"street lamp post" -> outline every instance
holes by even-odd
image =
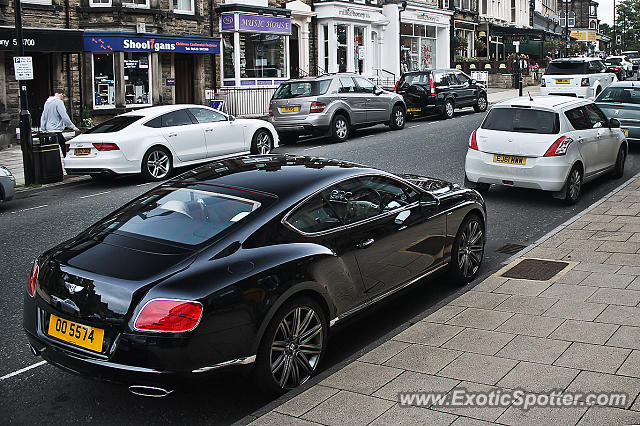
[[[21,107],[20,116],[20,131],[21,149],[23,157],[23,164],[25,176],[25,186],[29,186],[35,182],[35,176],[33,164],[33,143],[31,133],[31,116],[28,110],[27,88],[24,80],[18,81],[20,90],[20,103]],[[21,0],[15,0],[14,4],[15,12],[16,41],[17,43],[17,56],[20,57],[24,56],[23,30],[22,26],[21,9]]]
[[[569,0],[565,0],[565,57],[569,57],[568,49],[569,51],[569,30],[568,32],[569,26],[569,7],[568,9]]]

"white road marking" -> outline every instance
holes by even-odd
[[[416,125],[409,126],[406,128],[412,128],[421,126],[418,124]]]
[[[25,372],[34,368],[38,367],[47,363],[46,361],[42,361],[37,363],[21,369],[8,374],[4,376],[0,377],[0,381],[7,379]]]
[[[149,182],[145,183],[135,185],[138,187],[149,185],[153,183],[156,183],[154,182]]]
[[[315,149],[320,147],[322,146],[316,146],[312,147],[303,149],[305,151]]]
[[[13,214],[21,212],[23,212],[31,210],[43,208],[49,206],[46,204],[44,205],[38,206],[30,208],[28,208],[16,211],[10,212]]]
[[[111,191],[105,191],[103,192],[98,193],[82,196],[80,197],[81,199],[88,198],[101,195],[107,194]]]

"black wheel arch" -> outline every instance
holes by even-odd
[[[336,115],[342,115],[346,117],[349,123],[350,126],[352,122],[350,115],[347,111],[347,110],[343,108],[340,108],[335,111],[334,112],[331,118],[331,121],[332,123]]]
[[[150,151],[156,148],[160,148],[168,152],[171,158],[172,165],[172,167],[175,161],[175,157],[173,151],[167,146],[157,143],[148,148],[144,153],[141,159],[141,168],[142,166],[142,162],[147,155]]]
[[[252,136],[251,143],[252,145],[255,140],[255,138],[259,131],[263,130],[267,132],[271,135],[272,139],[272,143],[275,143],[276,138],[280,139],[279,138],[276,131],[271,131],[269,128],[265,127],[258,127],[254,132]]]

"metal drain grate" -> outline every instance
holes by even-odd
[[[510,254],[514,254],[527,247],[525,245],[517,244],[511,244],[511,243],[505,245],[498,249],[496,251],[500,253]]]
[[[566,262],[534,259],[524,259],[501,275],[503,277],[530,280],[545,281],[550,279],[570,264]]]

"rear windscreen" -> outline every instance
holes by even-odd
[[[125,128],[135,122],[144,117],[141,116],[126,115],[128,116],[119,116],[115,117],[95,126],[84,133],[110,133],[117,132]]]
[[[605,60],[605,64],[610,64],[617,65],[621,64],[622,59],[620,58],[609,58]]]
[[[583,62],[550,62],[546,70],[545,75],[562,75],[583,74],[587,74],[587,64]]]
[[[559,133],[559,116],[554,112],[525,108],[493,108],[488,114],[481,127],[482,129],[514,132],[548,134],[555,134]]]
[[[327,79],[328,80],[312,81],[298,81],[282,83],[273,95],[273,99],[286,99],[300,97],[304,97],[324,95],[330,86],[331,80]]]
[[[400,88],[407,87],[416,84],[423,85],[427,85],[430,81],[429,77],[429,73],[416,73],[414,74],[408,74],[403,77],[400,82],[398,86]]]

